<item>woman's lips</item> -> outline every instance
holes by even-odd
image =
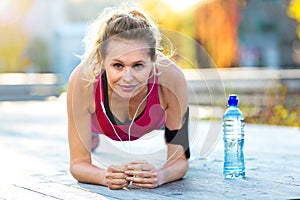
[[[136,86],[134,85],[119,85],[119,86],[122,90],[126,92],[130,92],[134,90]]]

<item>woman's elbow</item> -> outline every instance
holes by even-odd
[[[182,165],[182,173],[181,173],[183,178],[183,175],[184,177],[187,172],[189,168],[189,163],[187,159],[182,159],[184,158],[181,159]]]
[[[69,170],[71,174],[73,177],[74,178],[78,181],[80,182],[82,181],[79,174],[80,174],[79,170],[80,166],[77,166],[80,164],[76,163],[70,163]]]
[[[79,181],[77,178],[76,168],[75,164],[70,164],[69,169],[69,171],[73,177],[74,178]]]

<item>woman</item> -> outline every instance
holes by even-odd
[[[188,144],[188,127],[187,90],[186,82],[182,72],[172,61],[159,52],[160,34],[156,26],[147,15],[137,9],[125,10],[112,9],[105,10],[93,24],[84,41],[86,49],[81,62],[73,72],[69,79],[67,100],[68,116],[68,131],[70,154],[70,171],[74,178],[81,182],[107,186],[111,189],[121,189],[126,187],[130,184],[144,188],[154,188],[162,184],[182,178],[188,170],[189,149]],[[116,141],[129,141],[136,140],[155,129],[159,129],[165,127],[165,135],[167,146],[167,161],[162,167],[157,169],[147,161],[133,161],[123,164],[109,166],[105,169],[95,166],[91,160],[91,151],[97,144],[97,136],[92,138],[92,134],[102,134]]]

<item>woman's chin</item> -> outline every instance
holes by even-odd
[[[118,90],[120,91],[115,91],[116,95],[117,95],[122,98],[127,99],[129,99],[137,95],[138,91],[134,90],[135,91],[130,91]]]

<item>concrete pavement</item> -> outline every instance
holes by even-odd
[[[192,107],[191,133],[190,137],[192,153],[189,172],[183,180],[164,185],[154,190],[133,189],[129,191],[112,191],[104,187],[79,183],[71,176],[68,170],[69,162],[69,156],[67,140],[67,126],[65,94],[57,98],[51,98],[46,101],[0,102],[0,156],[1,160],[0,171],[0,199],[141,199],[253,199],[283,199],[300,198],[300,165],[299,161],[300,151],[300,133],[299,129],[283,127],[246,124],[245,154],[246,160],[247,179],[240,181],[225,181],[222,176],[222,161],[223,157],[222,142],[220,138],[220,124],[216,122],[202,121],[196,120],[199,116],[211,113],[209,108]],[[93,156],[102,160],[109,157],[108,153],[99,148]],[[153,147],[150,151],[154,148],[161,148],[163,153],[164,146],[159,143],[152,142]],[[158,165],[164,162],[162,153],[159,157],[155,157]],[[159,134],[151,139],[158,141]],[[135,144],[134,148],[139,148],[139,144]]]

